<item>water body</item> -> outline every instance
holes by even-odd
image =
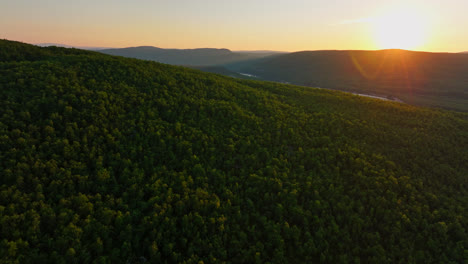
[[[351,93],[359,96],[362,96],[372,98],[388,101],[392,101],[397,102],[404,103],[403,101],[397,98],[389,98],[377,96],[365,94],[355,93]]]
[[[372,95],[359,93],[351,92],[349,92],[347,93],[351,93],[355,95],[367,97],[371,98],[378,99],[386,101],[390,101],[404,103],[403,101],[397,98],[393,97],[390,98]],[[249,77],[258,78],[258,76],[252,74],[244,73],[240,73],[238,74]],[[314,87],[312,88],[325,89],[331,90],[335,90],[337,89],[332,89],[320,87]],[[290,84],[289,82],[281,81],[279,82],[285,84]],[[347,92],[348,91],[344,91],[340,90],[340,91],[345,92]]]
[[[403,103],[405,102],[395,97],[390,98],[378,96],[366,94],[351,92],[347,92],[350,93],[351,93],[355,95],[367,97],[382,100],[387,101],[391,101],[396,102]],[[323,89],[334,90],[336,89],[331,89],[320,87],[315,87],[313,88]],[[340,90],[338,91],[346,92],[348,91],[345,91]]]
[[[238,73],[241,75],[249,77],[257,78],[257,76],[255,75],[244,73]]]

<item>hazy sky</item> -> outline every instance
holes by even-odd
[[[468,51],[468,0],[416,0],[394,1],[364,0],[186,0],[0,0],[0,38],[15,40],[31,43],[59,43],[80,46],[122,47],[148,45],[166,48],[198,48],[203,47],[226,48],[234,50],[277,50],[288,51],[330,49],[377,49],[391,47],[388,39],[398,35],[399,29],[394,29],[393,20],[400,26],[411,21],[402,40],[409,36],[417,36],[413,49],[431,51]],[[395,14],[403,10],[408,14],[401,22]],[[383,25],[376,22],[382,17],[389,17]],[[397,42],[395,48],[400,44],[404,48],[410,44]],[[395,35],[385,35],[388,31]]]

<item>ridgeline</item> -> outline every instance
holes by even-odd
[[[246,73],[257,76],[257,79],[282,82],[313,87],[317,87],[382,96],[392,98],[398,98],[409,104],[441,108],[459,111],[468,112],[468,54],[456,53],[435,53],[398,50],[360,51],[351,50],[331,51],[305,51],[279,55],[252,60],[242,61],[226,66],[230,71]]]

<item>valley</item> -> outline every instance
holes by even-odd
[[[468,112],[468,54],[460,53],[434,53],[399,50],[359,51],[306,51],[290,53],[270,52],[259,53],[233,52],[226,50],[214,50],[206,49],[202,54],[199,50],[184,51],[172,50],[161,55],[153,52],[147,53],[138,48],[131,48],[108,51],[100,51],[108,54],[152,60],[171,64],[182,65],[210,72],[237,78],[272,81],[311,87],[325,87],[332,89],[387,98],[397,98],[405,103]]]

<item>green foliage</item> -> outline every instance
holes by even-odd
[[[0,248],[1,263],[84,263],[88,262],[105,263],[357,263],[464,263],[468,247],[468,152],[468,115],[459,113],[416,107],[355,96],[344,93],[271,83],[237,80],[183,68],[63,48],[39,48],[14,42],[0,41]]]

